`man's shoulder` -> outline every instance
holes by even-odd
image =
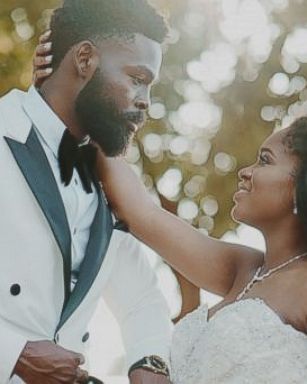
[[[127,271],[128,270],[135,267],[138,263],[139,256],[144,254],[141,249],[141,243],[135,238],[130,234],[119,230],[114,229],[112,235],[109,245],[108,250],[105,256],[104,265],[104,270],[105,272],[109,269],[117,270],[123,268]]]
[[[23,102],[26,95],[26,92],[23,91],[19,89],[13,89],[7,93],[0,98],[0,106],[1,110],[15,106],[21,106]]]
[[[114,243],[116,243],[118,247],[129,247],[140,246],[142,243],[132,235],[128,232],[118,229],[114,228],[112,235],[111,241]]]
[[[0,130],[2,135],[6,135],[11,136],[10,133],[12,131],[14,137],[14,132],[22,125],[27,124],[27,125],[31,124],[28,119],[23,108],[23,104],[26,94],[27,93],[18,89],[13,89],[5,95],[0,98]]]
[[[125,254],[127,259],[131,256],[135,258],[137,254],[138,255],[143,257],[147,252],[147,247],[143,243],[128,232],[125,232],[120,230],[114,229],[112,235],[109,247],[108,252],[111,258],[115,256],[121,255]]]

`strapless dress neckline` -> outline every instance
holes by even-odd
[[[188,315],[177,324],[175,328],[171,353],[172,371],[172,383],[177,384],[264,384],[301,384],[306,383],[307,371],[307,335],[284,323],[280,316],[261,298],[247,298],[226,305],[217,311],[208,320],[208,307],[204,305]]]
[[[272,316],[275,316],[282,324],[291,328],[295,331],[299,333],[304,337],[306,337],[306,341],[307,339],[307,334],[304,333],[298,330],[290,324],[286,323],[280,314],[274,309],[263,299],[259,297],[249,297],[251,298],[241,299],[242,300],[232,302],[222,307],[216,311],[209,317],[210,313],[208,306],[205,304],[203,305],[208,308],[206,312],[207,312],[206,320],[209,324],[214,318],[216,316],[221,312],[227,308],[230,310],[228,307],[236,306],[237,304],[242,305],[242,303],[252,301],[264,306],[266,311],[271,312]]]

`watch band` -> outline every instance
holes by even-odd
[[[103,382],[95,377],[91,376],[90,375],[86,384],[104,384]]]
[[[145,357],[134,364],[130,367],[128,374],[129,377],[133,370],[135,370],[140,368],[143,369],[150,371],[156,374],[160,374],[169,377],[170,373],[167,365],[159,356],[151,355],[153,356],[149,356]]]

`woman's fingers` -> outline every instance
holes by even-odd
[[[45,69],[39,70],[35,70],[35,72],[33,74],[33,81],[35,85],[39,85],[42,81],[43,80],[49,77],[53,70],[52,68],[47,68]]]
[[[51,36],[51,30],[47,30],[46,32],[42,34],[39,38],[39,43],[42,44],[48,42]]]
[[[33,81],[36,86],[40,86],[48,76],[50,76],[54,69],[51,68],[53,57],[51,53],[52,47],[52,43],[50,40],[52,34],[51,30],[47,30],[46,32],[39,37],[39,44],[36,48],[33,60]]]
[[[50,65],[52,62],[53,56],[51,55],[47,55],[49,56],[35,56],[33,60],[33,64],[35,68],[44,67]]]
[[[35,56],[47,56],[51,53],[52,43],[50,42],[46,42],[48,43],[39,44],[36,49],[35,52]]]

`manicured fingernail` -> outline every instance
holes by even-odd
[[[49,37],[50,36],[52,31],[51,30],[47,30],[43,35],[45,37]]]
[[[50,50],[52,46],[52,43],[51,42],[47,42],[49,43],[44,44],[44,49],[46,50]]]
[[[45,70],[45,71],[47,74],[51,74],[53,72],[53,68],[48,68],[46,69]]]
[[[53,55],[48,55],[50,56],[46,56],[45,60],[47,63],[51,63],[53,58]]]

